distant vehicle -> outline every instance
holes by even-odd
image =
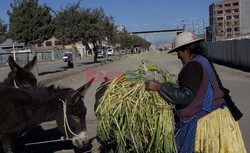
[[[71,52],[67,52],[65,53],[64,53],[63,57],[63,61],[66,62],[68,61],[68,55],[71,54],[72,56],[72,53]]]
[[[108,56],[114,55],[114,50],[112,48],[108,48],[107,50]]]
[[[105,53],[104,54],[104,49],[99,49],[97,53],[97,58],[103,58]]]

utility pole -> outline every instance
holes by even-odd
[[[185,32],[186,27],[185,26],[185,22],[184,24],[185,19],[177,19],[177,20],[182,22],[182,30],[183,28]]]
[[[192,32],[196,33],[200,33],[199,32],[199,21],[197,17],[195,18],[191,18],[192,24]],[[197,20],[198,20],[198,25],[198,29],[196,29],[195,28],[195,23],[197,23],[197,22],[194,21]],[[195,31],[197,30],[198,32]]]
[[[204,18],[202,18],[202,23],[203,27],[202,25],[203,29],[202,32],[203,30],[203,34],[205,34],[204,29],[205,31],[205,24],[204,26],[205,22],[204,24]]]

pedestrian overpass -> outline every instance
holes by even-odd
[[[174,37],[180,33],[184,32],[184,29],[180,29],[176,28],[178,29],[170,29],[154,30],[150,30],[138,31],[128,32],[135,35],[138,35],[144,39],[150,42],[151,42],[151,47],[154,48],[167,48],[167,49],[172,47],[172,41]]]
[[[131,32],[129,33],[136,34],[143,34],[152,33],[150,34],[155,33],[172,32],[177,32],[177,34],[185,31],[183,30],[185,29],[167,29],[163,30],[155,30],[143,31],[139,31]]]

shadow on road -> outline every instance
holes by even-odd
[[[50,74],[60,72],[66,71],[68,68],[66,70],[66,66],[64,70],[48,71],[39,73],[40,76],[47,75],[45,74]]]
[[[250,68],[245,67],[232,64],[221,61],[216,60],[212,60],[212,62],[216,63],[216,64],[228,67],[235,69],[236,69],[246,72],[250,72]]]
[[[97,63],[101,63],[103,61],[99,61],[95,62],[87,62],[79,63],[82,65],[88,65]]]
[[[39,73],[40,76],[47,75],[47,74],[51,74],[59,72],[61,72],[65,71],[69,69],[72,69],[72,67],[64,66],[59,68],[62,70],[48,71],[47,71]],[[79,67],[85,65],[89,65],[98,63],[102,63],[102,61],[99,61],[95,62],[89,62],[77,63],[77,67]]]

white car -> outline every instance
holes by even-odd
[[[112,48],[108,48],[107,50],[108,56],[114,55],[114,50]]]
[[[68,61],[68,55],[72,53],[68,52],[65,52],[63,56],[63,61],[66,62]]]
[[[102,50],[98,50],[97,54],[97,58],[103,58],[104,56],[104,51]]]

